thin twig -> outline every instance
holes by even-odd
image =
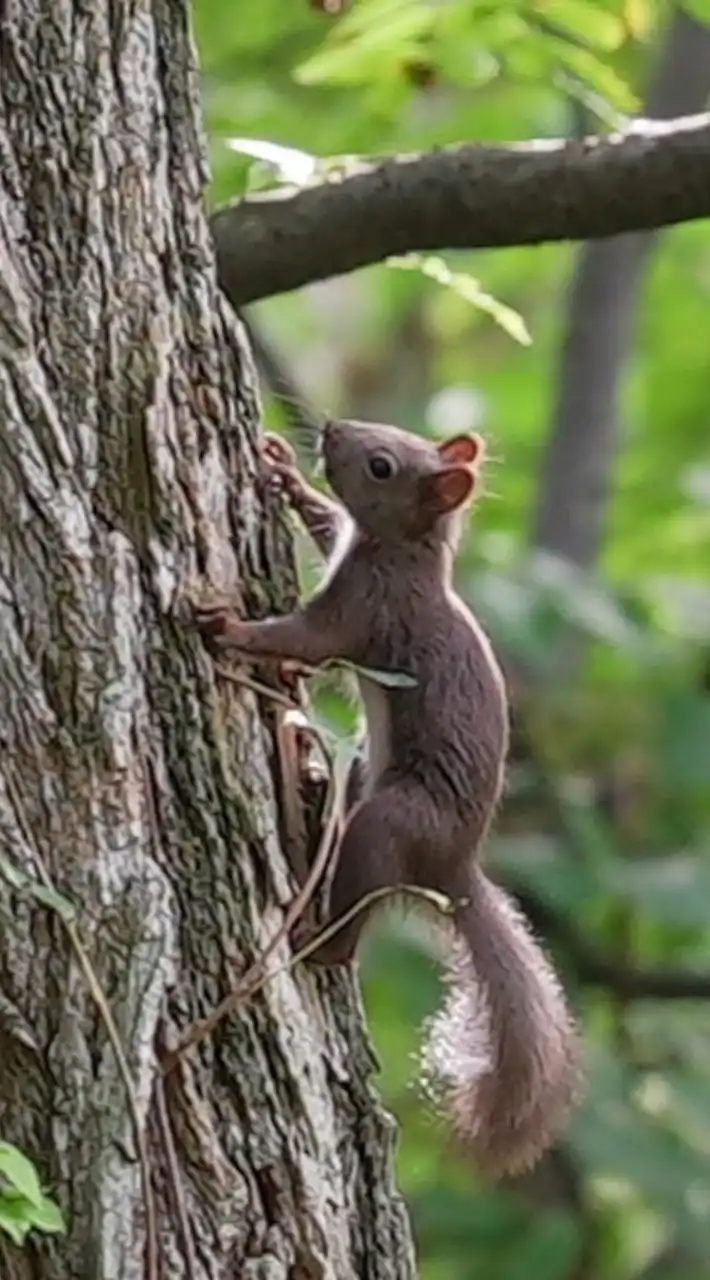
[[[291,969],[297,962],[307,958],[363,911],[375,903],[390,897],[404,895],[423,899],[436,908],[441,914],[448,915],[452,914],[456,905],[461,905],[468,900],[462,899],[456,903],[443,895],[415,885],[398,884],[377,888],[362,897],[342,915],[330,922],[293,955],[286,964],[268,973],[265,977],[265,982]]]
[[[241,671],[230,671],[220,664],[214,663],[214,671],[226,681],[246,688],[258,695],[265,697],[289,710],[300,712],[303,710],[296,701],[280,691],[252,677]]]
[[[311,955],[355,917],[375,903],[390,897],[405,895],[424,899],[444,915],[452,914],[456,904],[442,895],[414,885],[399,884],[376,889],[365,895],[343,914],[320,930],[282,965],[270,970],[265,970],[265,963],[287,931],[286,921],[272,942],[235,990],[218,1005],[209,1017],[193,1025],[174,1052],[166,1054],[164,1061],[164,1071],[169,1073],[183,1053],[210,1033],[221,1019],[258,992],[269,982],[292,969],[297,963]],[[296,914],[288,928],[299,918],[302,911]],[[334,828],[323,833],[330,835]]]
[[[180,1234],[187,1280],[197,1280],[197,1269],[194,1242],[187,1211],[172,1127],[165,1092],[164,1076],[160,1073],[155,1080],[155,1097],[158,1126],[169,1172],[169,1184],[173,1193],[174,1206]]]
[[[181,1055],[210,1035],[221,1021],[242,1006],[269,978],[266,968],[269,959],[289,934],[308,906],[318,885],[328,866],[340,817],[340,800],[338,782],[335,772],[331,767],[325,803],[325,819],[317,852],[304,883],[290,903],[281,925],[272,939],[235,988],[204,1018],[194,1023],[181,1038],[176,1048],[165,1055],[163,1062],[163,1071],[166,1075],[176,1064]],[[321,734],[310,725],[309,730],[326,754]]]

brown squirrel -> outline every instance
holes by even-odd
[[[367,722],[367,762],[358,764],[349,781],[346,818],[330,895],[330,918],[342,916],[363,896],[378,888],[412,885],[441,893],[451,899],[455,932],[451,987],[444,1009],[431,1021],[424,1059],[429,1074],[444,1082],[458,1135],[490,1176],[518,1173],[533,1165],[555,1138],[575,1098],[578,1075],[578,1038],[556,975],[511,900],[484,875],[480,865],[482,847],[501,793],[508,742],[507,702],[503,678],[485,634],[452,587],[452,566],[464,510],[474,494],[484,446],[479,436],[460,435],[437,446],[393,426],[331,420],[322,430],[325,475],[340,504],[328,500],[302,480],[289,447],[277,437],[266,437],[264,454],[273,487],[281,487],[330,564],[315,597],[290,615],[244,622],[223,605],[200,609],[196,621],[211,644],[257,658],[290,660],[313,667],[338,658],[363,668],[406,671],[416,683],[389,688],[360,674],[359,684]],[[324,964],[346,963],[353,959],[367,913],[363,910],[311,957]]]

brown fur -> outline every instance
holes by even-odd
[[[350,781],[348,811],[331,891],[330,912],[336,918],[376,888],[408,884],[439,891],[456,902],[454,958],[449,999],[431,1024],[425,1059],[428,1072],[445,1083],[458,1133],[490,1175],[513,1173],[531,1166],[552,1142],[571,1106],[577,1081],[577,1040],[574,1025],[553,970],[510,900],[480,870],[481,850],[501,792],[508,741],[507,701],[502,676],[485,634],[452,587],[452,565],[462,513],[473,495],[484,446],[477,436],[459,436],[438,447],[395,427],[339,421],[327,424],[322,437],[326,476],[340,503],[329,502],[303,482],[285,443],[268,436],[264,451],[273,485],[281,486],[330,561],[324,582],[313,599],[292,615],[245,623],[221,607],[200,613],[199,623],[212,642],[253,656],[291,659],[315,665],[330,659],[346,659],[359,666],[408,672],[416,681],[414,687],[386,688],[362,676],[359,681],[367,722],[367,762]],[[315,955],[321,964],[344,963],[353,958],[367,914],[362,911]]]

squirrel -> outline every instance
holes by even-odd
[[[358,673],[367,727],[367,757],[357,761],[348,781],[345,816],[330,893],[329,917],[336,920],[367,894],[386,887],[417,886],[449,898],[454,937],[449,992],[442,1011],[431,1020],[423,1060],[428,1075],[443,1082],[457,1137],[491,1178],[522,1173],[536,1163],[558,1135],[577,1096],[580,1040],[558,979],[517,907],[481,870],[481,851],[501,795],[509,738],[507,697],[503,677],[486,635],[452,586],[453,561],[465,512],[474,495],[484,455],[483,440],[477,435],[460,434],[438,445],[394,426],[332,419],[321,429],[325,476],[338,503],[309,487],[297,470],[292,450],[281,437],[265,436],[263,454],[271,487],[282,491],[328,561],[324,580],[312,600],[289,615],[244,622],[223,604],[199,608],[195,620],[210,647],[233,649],[256,660],[279,659],[316,667],[328,661],[346,660],[357,668],[405,671],[414,682],[390,688]],[[363,909],[310,957],[321,964],[347,964],[354,958],[368,911]]]

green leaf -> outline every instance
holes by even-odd
[[[0,1174],[36,1208],[42,1203],[43,1195],[36,1169],[30,1160],[14,1145],[4,1142],[0,1142]]]
[[[58,1205],[50,1198],[43,1195],[41,1202],[38,1206],[32,1206],[29,1212],[29,1218],[33,1227],[48,1234],[64,1234],[66,1230],[66,1223],[63,1215]]]
[[[477,280],[468,274],[454,272],[441,257],[411,253],[405,256],[387,258],[385,265],[398,269],[417,271],[440,284],[451,289],[466,301],[487,314],[516,341],[525,346],[531,345],[532,339],[523,319],[519,314],[484,291]]]
[[[0,1231],[4,1231],[13,1241],[17,1246],[22,1246],[30,1229],[31,1225],[24,1209],[31,1207],[27,1201],[9,1201],[0,1194]]]
[[[578,918],[583,907],[589,907],[600,901],[605,887],[597,865],[586,856],[571,859],[551,836],[528,834],[493,836],[490,852],[496,868],[503,871],[512,891],[530,889],[555,908]]]
[[[334,29],[334,39],[343,42],[368,36],[375,26],[388,27],[393,22],[397,24],[404,20],[410,20],[411,13],[425,10],[430,7],[426,0],[361,0],[349,10]]]
[[[619,111],[628,114],[636,113],[639,105],[638,99],[629,87],[609,65],[601,61],[592,53],[585,49],[570,45],[562,40],[552,37],[547,41],[548,51],[554,55],[555,60],[565,66],[584,83],[591,86]]]
[[[76,917],[76,907],[70,900],[53,888],[49,887],[38,882],[14,865],[4,856],[0,854],[0,875],[18,892],[32,897],[38,902],[54,911],[67,923],[73,921]]]
[[[281,182],[299,187],[306,186],[316,175],[319,165],[319,159],[308,152],[299,149],[280,145],[267,140],[232,137],[226,140],[227,147],[231,150],[261,162],[277,174]]]
[[[301,85],[313,85],[326,83],[343,85],[370,84],[377,75],[390,75],[419,50],[421,38],[431,31],[435,20],[435,14],[428,4],[413,3],[391,5],[388,12],[383,12],[358,31],[352,24],[340,23],[331,42],[326,44],[297,68],[293,76]],[[365,10],[363,6],[353,12],[360,20]]]
[[[559,28],[563,28],[585,43],[607,52],[617,49],[624,41],[626,34],[624,23],[620,17],[603,9],[599,3],[589,3],[589,0],[548,0],[538,6],[541,19]]]
[[[613,131],[622,133],[628,126],[629,120],[628,115],[619,112],[603,97],[587,85],[580,82],[579,77],[561,70],[554,72],[554,84],[572,100],[579,102],[591,116],[595,116]]]
[[[27,891],[40,903],[54,911],[67,923],[73,921],[76,917],[76,909],[73,903],[67,898],[54,889],[43,885],[30,883],[27,887]]]
[[[634,40],[640,42],[646,40],[652,27],[654,17],[652,0],[625,0],[623,7],[623,17],[625,25],[630,37]]]
[[[337,790],[336,797],[343,797],[347,780],[351,766],[358,755],[361,745],[359,740],[351,737],[343,739],[337,742],[333,751],[332,766],[333,774]]]
[[[10,886],[19,892],[25,889],[29,881],[29,877],[2,855],[0,855],[0,874]]]
[[[390,671],[366,667],[341,661],[336,665],[351,669],[358,675],[366,678],[387,688],[409,688],[416,687],[417,681],[415,677],[404,671],[394,670]]]

